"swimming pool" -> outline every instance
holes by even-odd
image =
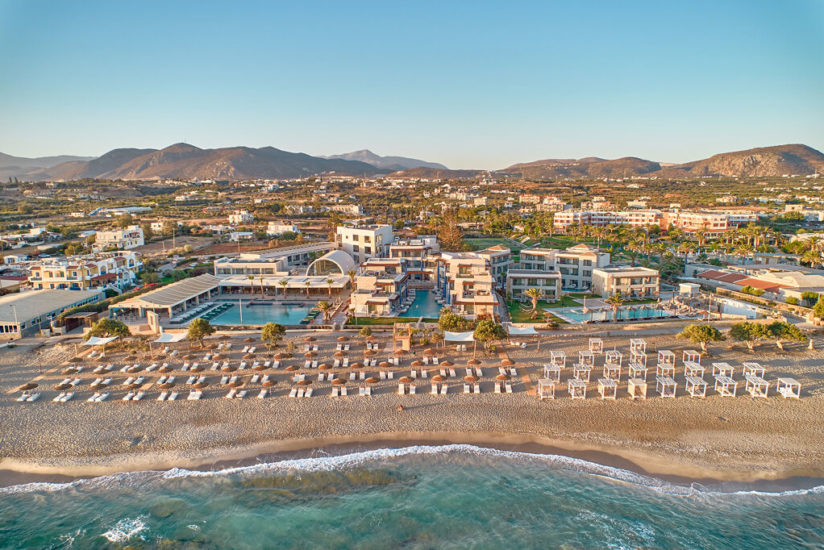
[[[211,320],[211,324],[216,325],[262,325],[271,322],[287,325],[299,325],[301,321],[308,313],[312,309],[312,305],[276,303],[272,304],[250,304],[244,303],[242,313],[242,322],[238,304],[234,304]]]
[[[568,309],[561,312],[557,313],[558,316],[574,323],[581,323],[585,321],[613,321],[613,314],[612,310],[592,310],[585,312],[581,309]],[[614,318],[617,320],[627,320],[653,318],[673,317],[672,313],[666,310],[661,310],[649,307],[626,307],[619,308]]]
[[[438,318],[440,314],[441,306],[435,302],[435,296],[430,290],[417,290],[415,298],[407,311],[399,315],[400,317],[427,318]]]

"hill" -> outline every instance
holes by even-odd
[[[329,159],[353,160],[368,163],[382,170],[397,171],[421,167],[446,170],[448,168],[441,164],[421,160],[412,158],[397,156],[380,156],[367,149],[347,153],[323,157]]]
[[[433,168],[420,167],[410,169],[397,171],[388,175],[391,177],[421,179],[462,179],[475,177],[485,172],[484,170],[461,170],[439,169]]]
[[[632,176],[658,176],[664,178],[702,177],[706,176],[758,177],[781,176],[785,174],[805,175],[824,172],[824,154],[806,145],[790,144],[717,154],[709,158],[681,164],[668,164],[631,157],[609,160],[593,157],[578,159],[549,159],[517,164],[506,168],[502,172],[519,173],[526,178],[545,179],[590,177],[595,178],[616,178]]]
[[[363,162],[315,157],[301,153],[291,153],[271,147],[258,148],[238,147],[203,149],[184,143],[179,143],[160,150],[148,149],[116,149],[96,159],[85,162],[69,162],[31,174],[31,180],[92,178],[135,180],[164,179],[223,179],[236,180],[260,178],[296,178],[331,172],[353,175],[370,175],[377,172],[376,167]]]
[[[85,157],[65,155],[33,158],[18,157],[2,153],[0,153],[0,179],[5,180],[9,178],[23,178],[26,174],[36,171],[52,167],[62,163],[78,161],[88,161],[94,157]]]

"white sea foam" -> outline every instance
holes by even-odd
[[[128,541],[148,528],[145,522],[146,516],[140,516],[132,519],[126,518],[119,521],[110,529],[100,535],[113,543],[123,543]]]
[[[399,448],[387,448],[356,452],[342,455],[313,457],[260,463],[211,471],[192,470],[176,468],[166,471],[150,471],[123,473],[78,480],[67,483],[34,483],[0,488],[0,494],[27,492],[50,492],[74,488],[82,490],[120,486],[132,487],[145,483],[183,478],[204,478],[230,476],[252,476],[266,473],[271,474],[301,472],[331,471],[361,466],[370,462],[385,461],[407,456],[443,455],[453,453],[490,457],[500,457],[515,461],[539,462],[561,470],[578,472],[653,490],[660,493],[685,497],[742,496],[798,496],[814,494],[824,494],[824,485],[803,489],[775,492],[748,490],[726,492],[709,490],[698,484],[687,486],[675,484],[626,470],[567,456],[508,451],[463,444],[432,446],[422,445]]]

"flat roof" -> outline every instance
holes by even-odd
[[[57,290],[38,290],[12,294],[0,297],[0,323],[15,323],[15,308],[17,321],[21,323],[50,313],[62,311],[97,295],[103,294],[100,290],[72,290],[61,289]]]
[[[179,304],[210,290],[218,287],[221,279],[209,274],[204,274],[199,276],[182,280],[119,303],[116,307],[138,307],[142,305],[149,307],[169,307]]]

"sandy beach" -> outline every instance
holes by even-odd
[[[559,332],[545,339],[538,351],[532,343],[525,349],[507,347],[505,353],[519,368],[512,395],[492,392],[500,356],[481,356],[484,373],[479,396],[460,394],[466,355],[448,349],[443,355],[457,364],[458,380],[451,379],[448,396],[430,396],[428,379],[419,381],[418,395],[397,396],[397,378],[410,372],[410,361],[420,357],[405,356],[393,379],[374,384],[373,397],[350,396],[331,398],[330,382],[317,382],[317,370],[304,370],[313,381],[314,397],[300,399],[288,398],[290,372],[267,370],[278,382],[271,397],[255,399],[261,385],[246,384],[251,396],[244,399],[222,399],[228,389],[217,384],[221,373],[204,370],[210,382],[200,401],[185,401],[189,387],[179,383],[182,401],[157,402],[158,389],[146,383],[147,398],[140,402],[121,402],[126,389],[116,383],[127,375],[114,370],[111,402],[87,403],[90,382],[97,376],[85,369],[74,401],[53,404],[53,385],[66,377],[61,372],[76,350],[72,343],[34,349],[23,345],[0,351],[0,408],[3,420],[0,435],[0,481],[4,485],[55,476],[90,476],[149,469],[202,468],[286,453],[310,455],[332,447],[349,449],[429,443],[465,443],[511,450],[565,454],[661,477],[682,480],[718,480],[742,482],[800,477],[824,477],[824,390],[822,368],[824,353],[798,345],[781,352],[773,345],[762,345],[752,355],[743,347],[723,343],[711,347],[713,356],[702,361],[711,370],[710,361],[727,361],[736,367],[739,397],[722,398],[709,389],[707,399],[693,399],[684,394],[680,352],[694,347],[667,334],[646,337],[651,371],[648,380],[654,380],[655,350],[672,349],[678,356],[678,398],[662,400],[654,391],[654,381],[646,401],[628,399],[625,367],[616,401],[602,401],[594,389],[604,358],[599,356],[587,400],[571,400],[567,394],[565,381],[572,376],[569,358],[555,400],[538,401],[535,385],[551,349],[574,354],[587,346],[587,335]],[[788,375],[802,382],[802,400],[785,399],[772,391],[769,399],[753,399],[743,391],[740,363],[757,360],[766,368],[768,381]],[[46,372],[39,381],[42,398],[34,403],[17,403],[11,390],[39,375],[39,364]],[[317,334],[318,360],[331,362],[337,334]],[[604,338],[605,349],[617,348],[628,355],[629,336]],[[363,340],[352,334],[349,358],[363,359]],[[283,364],[303,364],[303,335],[293,338],[300,351]],[[237,364],[241,359],[242,338],[233,338],[233,351],[225,358]],[[120,367],[128,361],[126,354],[109,353],[105,361]],[[266,360],[273,355],[257,342],[255,359]],[[186,381],[179,358],[172,362],[179,382]],[[181,351],[200,361],[204,350]],[[255,370],[234,372],[248,380]],[[382,350],[375,357],[382,361],[389,353]],[[385,336],[375,340],[386,346]],[[139,358],[144,367],[151,361]]]

